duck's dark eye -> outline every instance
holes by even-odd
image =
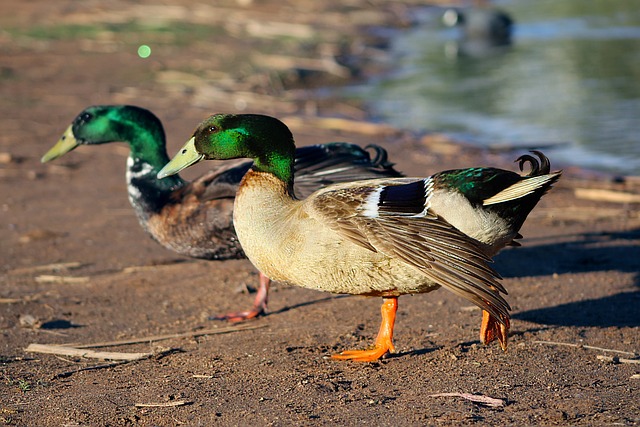
[[[208,130],[210,133],[214,133],[217,132],[218,128],[215,126],[209,126]]]
[[[77,120],[77,123],[87,123],[92,120],[93,116],[91,113],[85,112],[80,115]]]

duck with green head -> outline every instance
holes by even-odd
[[[161,180],[157,178],[158,171],[169,161],[166,149],[165,133],[161,122],[150,110],[130,105],[100,105],[88,107],[77,116],[57,143],[42,158],[43,163],[53,160],[81,145],[96,145],[118,141],[128,143],[130,151],[127,161],[126,175],[129,199],[144,230],[161,245],[180,254],[192,257],[213,260],[237,259],[245,256],[234,229],[232,221],[233,200],[241,179],[252,164],[248,161],[211,171],[189,183],[177,175]],[[375,158],[371,158],[369,152],[356,145],[344,143],[331,143],[300,148],[295,151],[294,168],[297,180],[296,193],[304,197],[320,187],[334,183],[388,176],[401,176],[387,160],[386,151],[374,145]],[[220,316],[214,318],[238,321],[257,316],[266,311],[270,280],[260,273],[260,285],[252,309]]]
[[[531,172],[525,176],[509,171],[493,168],[475,168],[445,171],[425,178],[385,178],[336,184],[319,190],[301,200],[294,196],[294,142],[292,134],[282,122],[270,116],[217,114],[203,121],[183,148],[159,173],[159,178],[170,176],[188,166],[205,159],[252,158],[254,163],[242,180],[235,199],[234,222],[238,237],[248,257],[257,268],[273,280],[328,292],[383,297],[382,322],[373,349],[346,351],[332,357],[339,359],[374,361],[395,350],[392,339],[398,297],[405,294],[430,292],[442,286],[472,302],[483,310],[480,341],[488,343],[497,338],[506,350],[509,322],[509,305],[499,293],[507,293],[499,281],[499,275],[489,266],[490,258],[506,245],[513,244],[526,217],[542,196],[560,176],[561,172],[550,172],[549,160],[541,153],[535,152],[539,159],[527,154],[518,159],[522,170],[524,163],[531,163]]]

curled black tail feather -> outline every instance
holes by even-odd
[[[375,157],[370,162],[375,166],[379,166],[385,169],[391,169],[394,165],[394,163],[388,161],[388,154],[386,150],[378,145],[372,144],[368,144],[370,145],[365,146],[365,150],[372,149],[375,153]]]
[[[550,161],[541,151],[533,150],[529,152],[536,154],[535,155],[539,158],[538,159],[528,154],[523,155],[519,157],[514,161],[519,164],[520,171],[524,171],[524,163],[530,163],[531,167],[531,171],[525,176],[532,177],[541,175],[545,175],[550,173]]]

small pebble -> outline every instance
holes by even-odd
[[[26,315],[21,315],[19,318],[19,322],[21,327],[30,328],[37,328],[39,325],[39,320],[35,317],[29,314],[24,314]]]
[[[0,164],[8,164],[13,162],[14,160],[14,158],[11,153],[4,152],[0,152]]]

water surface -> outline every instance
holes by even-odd
[[[640,6],[636,1],[554,0],[514,0],[499,3],[499,7],[513,17],[515,22],[511,46],[488,49],[483,43],[470,43],[455,29],[444,27],[440,21],[442,10],[433,8],[422,11],[421,25],[398,33],[391,46],[389,74],[352,89],[350,94],[365,99],[375,115],[396,125],[416,130],[443,131],[479,144],[525,147],[558,143],[558,148],[544,150],[559,161],[614,173],[640,174]]]

